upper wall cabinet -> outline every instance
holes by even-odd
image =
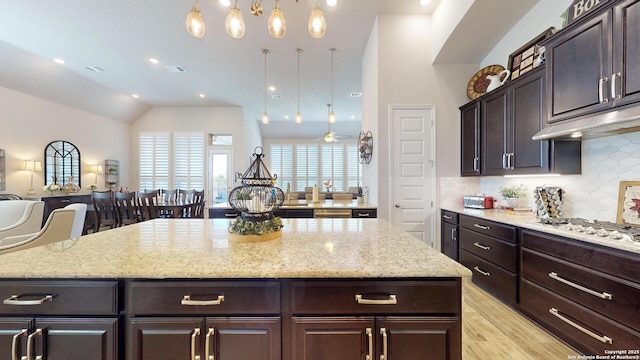
[[[577,21],[551,38],[546,44],[548,122],[551,123],[609,109],[613,107],[640,101],[640,0],[620,1],[615,7],[603,8],[601,12]]]
[[[531,137],[543,128],[546,119],[545,92],[545,71],[540,67],[460,108],[462,125],[461,152],[462,176],[479,175],[503,175],[555,173],[564,174],[577,174],[581,172],[581,142],[573,140],[552,140],[534,141]],[[478,145],[478,138],[480,151],[479,158],[471,163],[472,152]],[[479,162],[479,171],[473,172],[471,165]],[[474,137],[470,133],[478,123]],[[480,114],[475,119],[473,114]]]
[[[480,127],[480,102],[474,101],[460,108],[461,114],[461,176],[469,176],[480,175]]]

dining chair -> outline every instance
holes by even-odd
[[[105,226],[112,229],[118,226],[116,210],[114,202],[114,196],[111,190],[105,191],[93,191],[91,194],[95,217],[94,232],[99,232],[101,227]]]
[[[171,190],[159,189],[158,191],[160,198],[164,200],[164,202],[173,202],[177,201],[177,190],[175,189]],[[173,211],[169,210],[160,210],[159,215],[159,217],[169,218],[173,218],[174,216]]]
[[[115,192],[114,197],[117,219],[118,226],[123,226],[136,223],[140,221],[141,214],[138,207],[137,200],[135,192],[124,193],[122,192]]]
[[[188,190],[178,189],[177,199],[181,201],[188,202],[192,202],[195,192],[195,190]]]
[[[349,193],[334,193],[333,196],[333,200],[336,201],[352,201],[353,199],[353,195]]]
[[[194,191],[193,201],[193,205],[189,209],[190,214],[189,214],[191,218],[204,218],[204,210],[206,201],[205,198],[205,194],[204,190],[200,191]]]
[[[154,219],[158,217],[158,210],[156,206],[157,196],[157,191],[151,192],[140,192],[137,194],[138,204],[140,211],[142,221],[150,220]]]

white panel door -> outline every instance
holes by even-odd
[[[393,220],[395,224],[424,242],[434,247],[435,225],[433,216],[434,178],[433,155],[435,146],[434,133],[434,108],[407,107],[392,107],[391,111],[392,125],[391,153],[392,165],[392,188]]]

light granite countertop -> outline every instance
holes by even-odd
[[[383,219],[283,219],[284,229],[280,239],[257,243],[239,243],[228,239],[228,227],[230,219],[157,219],[84,236],[79,238],[0,255],[0,278],[183,278],[418,278],[441,277],[471,277],[471,271]]]
[[[540,223],[540,219],[535,216],[533,212],[529,213],[515,215],[499,209],[471,209],[456,205],[443,206],[442,209],[476,217],[525,228],[562,236],[582,241],[640,254],[640,242],[625,242],[618,240],[613,240],[571,231],[565,229],[560,226],[553,226]]]

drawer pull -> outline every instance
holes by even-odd
[[[361,217],[370,217],[370,213],[366,212],[368,213],[358,213],[358,216]]]
[[[224,216],[227,217],[236,217],[239,216],[235,213],[225,213]]]
[[[554,308],[549,308],[549,312],[553,315],[566,323],[601,342],[608,344],[612,344],[612,339],[608,337],[603,335],[601,336],[591,331],[580,325],[560,314],[558,310]]]
[[[366,328],[366,333],[368,340],[368,353],[366,356],[366,360],[373,360],[373,338],[372,329],[370,328]]]
[[[181,305],[193,306],[202,306],[219,305],[225,300],[224,295],[218,295],[217,299],[213,300],[192,300],[190,299],[190,295],[184,295],[182,301],[181,300]]]
[[[549,277],[560,282],[587,293],[594,296],[604,299],[608,300],[612,300],[612,295],[608,293],[604,292],[600,293],[580,285],[572,282],[559,276],[556,272],[550,272]]]
[[[479,228],[483,230],[488,230],[492,229],[488,226],[486,226],[475,223],[473,226],[477,228]]]
[[[485,246],[477,242],[475,242],[474,245],[475,246],[484,250],[489,250],[492,249],[488,246]]]
[[[386,328],[381,328],[380,331],[382,338],[382,346],[383,350],[382,351],[382,355],[380,356],[380,360],[387,360],[388,348],[388,339],[387,335]]]
[[[42,329],[36,329],[33,333],[28,336],[27,345],[27,355],[26,360],[41,360],[44,358],[40,355],[38,355],[34,357],[35,349],[35,337],[38,336],[42,336]]]
[[[485,276],[491,276],[490,272],[486,272],[481,270],[478,266],[474,266],[474,270],[475,270],[481,274]]]
[[[28,332],[28,329],[21,329],[21,331],[17,334],[13,336],[11,350],[12,348],[12,356],[11,360],[22,360],[22,359],[19,355],[18,339],[22,336],[26,336]]]
[[[53,295],[46,295],[43,298],[34,300],[20,300],[20,295],[11,295],[10,297],[4,300],[3,299],[3,304],[8,305],[16,305],[20,306],[27,305],[40,305],[48,301],[52,301],[53,299]]]
[[[205,360],[215,360],[215,351],[213,356],[210,353],[210,347],[211,339],[215,334],[215,328],[209,328],[205,338]]]
[[[390,294],[388,299],[383,299],[379,300],[375,299],[369,299],[363,298],[362,294],[356,294],[355,296],[355,300],[356,300],[358,304],[363,304],[384,305],[393,305],[397,304],[397,296],[394,294]]]
[[[195,328],[191,336],[191,360],[200,360],[200,356],[196,354],[196,342],[197,338],[200,334],[200,330],[199,328]]]
[[[450,220],[454,218],[453,217],[448,215],[443,215],[443,218]]]

